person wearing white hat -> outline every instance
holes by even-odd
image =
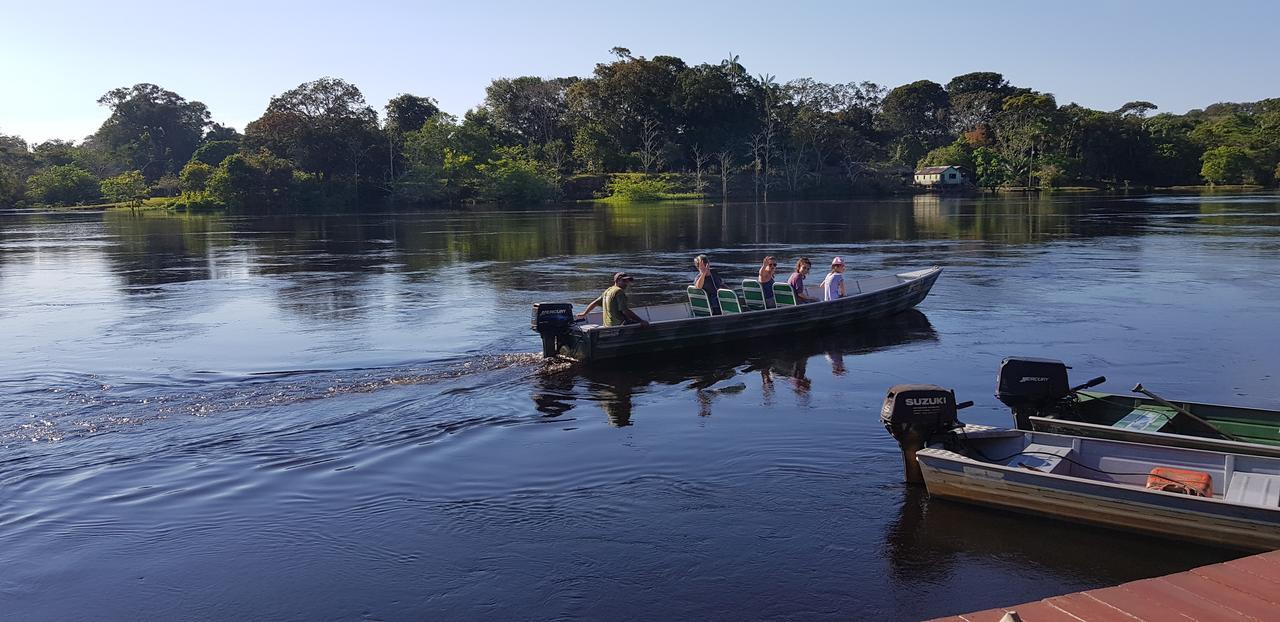
[[[844,269],[844,263],[841,257],[837,256],[832,261],[830,270],[821,284],[821,288],[824,301],[829,301],[844,297],[845,293],[844,279],[843,275]]]

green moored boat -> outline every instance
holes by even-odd
[[[1280,411],[1258,408],[1167,400],[1138,385],[1133,389],[1146,395],[1123,395],[1084,390],[1105,380],[1101,377],[1075,388],[1068,387],[1066,366],[1059,361],[1025,358],[1007,358],[1001,365],[996,396],[1012,409],[1017,428],[1025,430],[1242,454],[1280,457]]]

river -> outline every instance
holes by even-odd
[[[340,214],[208,215],[118,211],[0,212],[0,608],[7,619],[336,619],[916,619],[1008,604],[1181,570],[1238,556],[1233,552],[933,501],[903,484],[897,447],[877,421],[884,390],[901,381],[942,383],[978,405],[962,412],[965,421],[1003,425],[1011,420],[992,395],[997,364],[1011,354],[1067,360],[1077,381],[1105,373],[1104,391],[1124,392],[1136,382],[1171,397],[1279,408],[1280,196],[1256,194],[1140,197],[1079,195],[964,199],[929,196],[851,202],[628,206],[578,205]],[[731,281],[753,274],[763,254],[777,255],[783,275],[799,255],[813,257],[816,273],[838,253],[854,275],[942,265],[946,270],[919,310],[882,322],[609,370],[543,363],[528,323],[532,301],[589,301],[619,269],[637,277],[630,299],[637,304],[678,301],[700,251]]]

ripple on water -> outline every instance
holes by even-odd
[[[900,382],[938,382],[977,402],[965,420],[1004,425],[1009,415],[990,398],[995,365],[1010,353],[1063,358],[1087,375],[1107,374],[1115,391],[1139,381],[1210,401],[1275,404],[1271,335],[1279,302],[1275,197],[1135,200],[1052,196],[1005,199],[928,197],[830,204],[489,209],[342,216],[46,215],[38,219],[0,214],[0,328],[9,336],[0,399],[0,599],[13,619],[131,618],[136,619],[520,619],[727,618],[918,619],[1169,572],[1225,558],[1229,553],[929,501],[900,484],[901,459],[876,418],[885,387]],[[696,252],[708,252],[728,279],[752,274],[767,251],[788,265],[797,256],[843,255],[857,273],[941,264],[948,270],[918,312],[864,329],[832,328],[813,335],[650,361],[619,369],[541,363],[526,318],[533,299],[588,301],[619,268],[638,275],[636,301],[679,301]]]

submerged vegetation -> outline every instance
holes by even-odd
[[[619,173],[611,175],[608,185],[609,200],[617,202],[648,202],[666,200],[697,199],[705,196],[699,192],[681,192],[677,190],[678,183],[673,179],[674,175],[649,175],[642,173]]]
[[[443,113],[432,98],[406,93],[390,100],[379,115],[356,86],[337,78],[321,78],[272,97],[264,113],[241,132],[214,122],[205,105],[149,83],[114,89],[98,101],[111,112],[97,132],[78,143],[57,140],[31,145],[19,137],[0,135],[0,204],[73,205],[112,201],[137,207],[146,199],[189,210],[349,207],[384,200],[417,204],[443,204],[467,201],[527,202],[608,196],[617,201],[645,201],[684,197],[808,198],[891,191],[906,187],[913,167],[952,164],[966,167],[981,188],[1067,186],[1101,188],[1218,184],[1274,185],[1280,173],[1280,99],[1216,104],[1184,114],[1154,114],[1155,104],[1135,100],[1112,112],[1059,104],[1055,95],[1009,84],[1000,73],[978,72],[957,76],[944,85],[924,79],[890,89],[870,82],[829,84],[805,78],[780,83],[771,75],[752,76],[736,57],[693,66],[673,56],[640,57],[615,47],[613,61],[598,64],[588,78],[498,78],[487,87],[484,102],[460,118]]]

